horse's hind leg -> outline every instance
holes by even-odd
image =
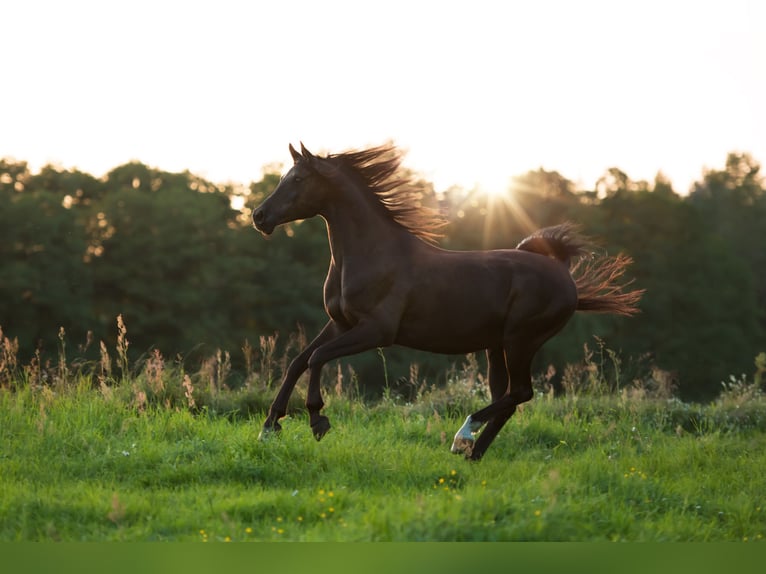
[[[471,452],[466,452],[466,457],[472,460],[478,460],[482,458],[487,449],[516,410],[515,404],[504,412],[493,417],[486,425],[476,440]]]
[[[470,415],[456,435],[452,449],[453,453],[462,453],[473,460],[478,460],[483,456],[487,449],[508,420],[514,414],[517,405],[531,399],[533,395],[530,370],[531,366],[531,360],[537,347],[527,353],[522,346],[507,345],[505,351],[505,365],[510,381],[510,388],[508,393],[492,404]],[[466,439],[486,423],[486,427],[475,441]]]
[[[487,349],[487,355],[489,370],[488,375],[491,399],[493,403],[498,401],[509,392],[510,383],[508,371],[506,364],[505,353],[501,347],[496,349]]]
[[[509,377],[503,348],[487,349],[487,356],[489,367],[489,385],[492,403],[500,401],[509,391]],[[475,434],[485,422],[474,421],[470,415],[455,436],[451,450],[455,454],[465,453],[468,457],[474,449]],[[489,422],[487,428],[482,432],[482,436],[488,432],[495,436],[507,419],[497,421],[493,418]],[[497,430],[490,429],[499,424]]]

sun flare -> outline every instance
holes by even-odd
[[[502,182],[498,180],[477,186],[477,191],[491,200],[497,199],[501,200],[511,194],[510,186],[508,181],[504,181]]]
[[[524,208],[519,202],[510,185],[503,188],[492,188],[492,191],[484,190],[479,190],[486,198],[486,214],[483,232],[485,246],[489,244],[492,237],[501,230],[507,230],[509,226],[518,226],[524,234],[530,233],[536,229],[536,225]]]

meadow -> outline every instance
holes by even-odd
[[[216,368],[189,374],[156,353],[130,369],[119,350],[112,363],[83,368],[61,361],[46,372],[38,366],[11,365],[7,338],[0,380],[0,541],[188,541],[211,542],[286,541],[763,541],[766,530],[766,401],[761,390],[762,356],[755,377],[731,378],[716,401],[706,404],[684,403],[656,385],[631,383],[619,388],[606,388],[601,366],[586,362],[568,377],[581,381],[555,396],[540,385],[536,399],[520,408],[480,463],[469,462],[449,452],[452,436],[468,411],[487,402],[479,375],[470,363],[439,387],[423,385],[408,399],[387,390],[378,400],[364,400],[342,379],[325,384],[326,413],[334,426],[321,443],[314,440],[297,395],[280,436],[259,442],[258,434],[275,385],[254,375],[229,388],[222,382],[227,358],[218,354]]]

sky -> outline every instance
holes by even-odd
[[[287,144],[302,142],[314,153],[338,152],[392,141],[408,152],[403,163],[435,183],[438,192],[451,185],[492,190],[507,187],[512,177],[539,168],[554,170],[588,190],[609,167],[618,167],[635,180],[650,180],[661,170],[681,194],[708,169],[722,169],[728,152],[747,152],[766,163],[766,2],[759,0],[494,1],[360,0],[198,1],[8,0],[3,6],[0,27],[1,78],[0,87],[0,156],[28,162],[34,171],[46,163],[99,175],[133,159],[166,171],[189,171],[218,183],[259,181],[265,165],[291,162]]]

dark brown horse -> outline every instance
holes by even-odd
[[[329,321],[314,340],[291,362],[281,387],[269,411],[262,434],[280,430],[279,419],[285,415],[288,400],[302,372],[310,371],[306,404],[313,432],[318,441],[331,428],[328,418],[321,414],[320,370],[329,360],[395,344],[438,353],[459,354],[487,350],[492,404],[470,415],[455,437],[451,450],[479,460],[518,405],[533,398],[530,365],[537,350],[563,327],[576,310],[633,315],[642,292],[625,290],[616,281],[631,261],[625,257],[592,259],[569,273],[569,260],[583,255],[586,243],[568,223],[542,230],[523,240],[515,249],[484,251],[447,251],[432,244],[442,221],[433,211],[421,207],[418,196],[399,170],[400,154],[391,145],[321,157],[312,154],[301,143],[301,153],[289,146],[294,164],[268,198],[253,213],[254,226],[267,236],[280,224],[320,215],[327,225],[331,254],[330,266],[324,286],[324,302]],[[484,430],[475,440],[474,434],[486,423]]]

